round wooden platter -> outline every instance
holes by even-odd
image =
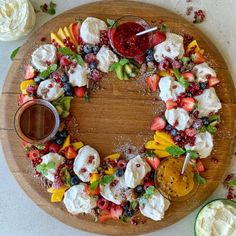
[[[190,23],[173,13],[157,6],[130,1],[103,1],[81,6],[68,11],[52,19],[35,32],[22,47],[11,66],[6,80],[1,99],[0,118],[1,116],[0,129],[4,152],[11,171],[20,185],[36,204],[50,214],[68,225],[87,231],[109,235],[118,235],[124,232],[128,235],[135,235],[154,231],[170,225],[181,219],[195,209],[210,196],[220,182],[231,159],[231,153],[235,138],[235,92],[233,82],[226,64],[216,47],[212,44],[208,38]],[[109,18],[116,19],[124,15],[136,15],[142,17],[153,25],[160,20],[164,20],[170,30],[181,34],[188,33],[195,37],[201,48],[204,48],[210,65],[214,67],[221,81],[220,85],[216,89],[223,106],[221,111],[222,121],[220,128],[214,138],[214,149],[212,156],[220,161],[216,164],[209,158],[203,160],[207,170],[203,175],[209,180],[206,185],[200,186],[196,194],[190,199],[184,202],[173,202],[162,221],[156,222],[148,219],[146,223],[135,226],[118,221],[109,221],[105,223],[97,223],[89,216],[79,215],[74,217],[68,213],[62,204],[50,203],[50,195],[33,177],[29,162],[20,144],[21,143],[14,130],[13,121],[17,106],[17,99],[20,92],[19,85],[23,77],[23,69],[25,64],[30,61],[30,54],[42,43],[40,39],[44,37],[50,42],[50,32],[57,31],[59,27],[68,25],[79,17],[84,18],[92,16],[104,19]],[[143,145],[145,141],[151,138],[152,134],[149,129],[153,116],[163,111],[163,103],[142,92],[144,83],[134,81],[122,82],[114,79],[110,74],[102,84],[103,89],[91,95],[91,102],[87,103],[78,99],[73,99],[72,112],[78,120],[79,128],[77,136],[85,143],[89,144],[98,150],[102,157],[111,153],[120,145],[127,143],[137,146]]]

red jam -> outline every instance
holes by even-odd
[[[113,44],[115,48],[118,52],[124,56],[129,57],[134,57],[139,56],[144,53],[150,47],[149,42],[149,35],[147,34],[140,36],[136,36],[136,34],[140,32],[145,30],[145,28],[141,25],[137,23],[133,22],[128,22],[118,26],[115,30],[114,34],[113,35]]]

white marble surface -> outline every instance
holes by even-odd
[[[58,236],[75,235],[94,235],[83,232],[63,224],[44,212],[33,203],[17,184],[7,166],[1,147],[0,148],[0,235],[9,236],[43,236],[54,235]],[[191,17],[186,17],[185,12],[187,6],[194,6],[194,9],[202,9],[206,10],[207,16],[207,20],[203,23],[197,26],[206,34],[219,49],[226,61],[231,71],[236,85],[236,65],[235,61],[236,49],[236,14],[236,0],[192,0],[191,3],[186,3],[186,0],[145,0],[148,2],[162,6],[184,16],[191,21]],[[159,235],[166,236],[173,235],[178,236],[182,235],[189,236],[193,235],[193,225],[197,210],[172,226],[148,235]],[[9,56],[12,50],[24,43],[25,39],[14,42],[0,42],[0,92],[2,89],[4,81],[11,63]],[[89,2],[94,2],[87,0],[54,0],[57,4],[57,14],[74,7]],[[37,13],[37,24],[35,29],[53,17],[42,13]],[[223,187],[220,185],[211,198],[221,197],[225,196]],[[229,172],[234,171],[236,174],[236,159],[234,155]],[[45,2],[44,0],[31,0],[36,8],[41,4]]]

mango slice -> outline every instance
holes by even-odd
[[[52,193],[51,198],[51,200],[49,201],[54,202],[61,202],[63,198],[65,192],[68,188],[68,186],[63,185],[61,188],[57,189],[53,189],[52,187],[47,190],[50,193]]]
[[[160,144],[166,145],[168,148],[168,146],[172,146],[175,145],[173,140],[170,135],[164,132],[160,132],[156,131],[154,136],[154,140]]]
[[[163,150],[154,150],[154,153],[160,158],[162,158],[170,156],[171,155],[167,152]]]
[[[66,37],[69,37],[71,42],[75,45],[76,45],[76,41],[75,43],[74,39],[71,34],[69,29],[66,27],[64,27],[63,30],[65,34]]]
[[[73,143],[72,144],[72,145],[77,152],[78,150],[79,149],[85,145],[81,142],[75,142]]]
[[[120,153],[117,153],[110,155],[104,158],[107,159],[111,160],[115,160],[119,158],[120,158],[121,154]]]
[[[37,83],[33,80],[32,79],[30,80],[26,80],[22,81],[20,85],[20,89],[22,93],[22,94],[27,95],[27,88],[28,86],[32,86],[37,87]]]
[[[116,171],[116,168],[113,168],[112,167],[108,168],[106,171],[105,169],[105,174],[109,175],[113,175]]]
[[[65,47],[65,45],[60,38],[56,33],[51,33],[51,41],[55,40],[56,44],[57,42],[60,47]]]
[[[92,183],[100,179],[100,175],[97,173],[92,173],[90,177],[90,183]]]
[[[191,50],[192,48],[196,48],[194,50],[195,53],[198,52],[203,55],[204,54],[204,50],[202,48],[201,50],[196,40],[193,40],[192,43],[191,41],[187,47],[186,53],[188,54]]]

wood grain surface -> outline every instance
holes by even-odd
[[[19,184],[37,205],[56,218],[69,225],[87,231],[109,235],[121,235],[125,233],[130,236],[154,231],[170,225],[181,219],[190,213],[209,197],[219,184],[230,161],[235,138],[235,117],[236,113],[235,92],[231,76],[224,60],[216,48],[204,34],[179,16],[160,7],[143,3],[130,1],[103,1],[81,6],[68,11],[56,17],[44,25],[32,35],[22,47],[16,57],[9,71],[1,97],[0,116],[0,134],[6,159],[10,169]],[[218,164],[213,163],[209,158],[203,161],[207,169],[204,175],[208,180],[207,184],[200,187],[195,195],[190,199],[184,202],[173,202],[162,221],[156,222],[149,220],[144,224],[140,224],[136,226],[115,221],[109,221],[105,223],[95,223],[91,217],[82,215],[73,216],[68,213],[62,204],[50,203],[50,196],[33,177],[29,161],[20,145],[20,141],[15,132],[13,122],[17,106],[17,98],[20,92],[19,85],[23,77],[23,69],[25,64],[29,62],[32,51],[43,43],[39,40],[44,37],[50,42],[50,31],[56,31],[61,26],[67,26],[77,18],[91,16],[103,19],[110,18],[116,19],[124,15],[136,15],[142,17],[152,25],[162,19],[172,31],[181,34],[188,33],[193,35],[197,40],[201,48],[204,48],[210,65],[214,67],[221,81],[220,86],[216,88],[218,96],[223,104],[223,109],[221,110],[222,120],[219,130],[214,138],[214,149],[211,156],[219,160]],[[72,105],[72,112],[78,120],[79,125],[77,135],[81,140],[97,149],[102,157],[112,152],[121,145],[128,144],[141,146],[147,139],[151,138],[152,134],[149,129],[153,116],[163,111],[164,103],[153,98],[159,95],[148,95],[143,92],[143,80],[123,82],[114,79],[111,74],[102,82],[102,90],[95,92],[91,97],[91,102],[86,103],[80,99],[74,99]]]

